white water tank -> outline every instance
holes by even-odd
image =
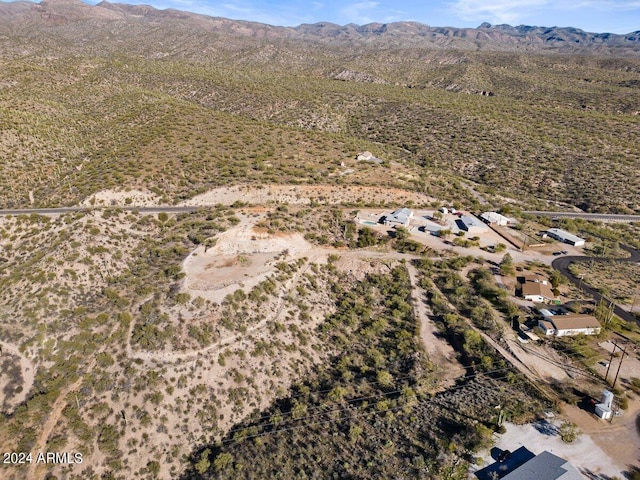
[[[604,390],[602,396],[601,404],[607,408],[605,409],[611,410],[613,401],[614,395],[613,393],[607,390]]]

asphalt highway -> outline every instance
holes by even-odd
[[[537,211],[524,211],[523,213],[540,216],[547,216],[557,218],[581,218],[587,220],[597,220],[605,222],[640,222],[640,215],[605,214],[591,213],[569,212],[538,211]]]
[[[26,209],[8,209],[0,210],[0,216],[15,215],[29,215],[33,214],[44,215],[57,215],[76,212],[88,212],[94,210],[119,209],[129,211],[135,211],[143,213],[188,213],[204,207],[186,206],[154,206],[150,207],[118,206],[109,207],[70,207],[48,208]]]

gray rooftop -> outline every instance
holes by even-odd
[[[406,224],[411,217],[413,213],[410,209],[406,208],[402,208],[395,211],[387,217],[386,221],[391,221]]]
[[[584,241],[585,240],[571,233],[561,229],[555,228],[551,228],[547,230],[548,233],[559,238],[565,239],[574,242]]]
[[[584,480],[584,477],[571,465],[566,460],[555,455],[547,451],[544,451],[503,477],[502,480]]]

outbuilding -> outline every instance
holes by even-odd
[[[463,215],[455,221],[460,230],[465,231],[469,233],[481,233],[486,231],[487,227],[475,217],[468,215]]]
[[[585,244],[585,240],[571,233],[561,229],[556,228],[552,228],[547,231],[547,235],[559,241],[575,246],[582,246]]]
[[[480,219],[485,223],[491,225],[503,226],[512,225],[516,223],[514,219],[504,216],[496,212],[485,212],[480,215]]]

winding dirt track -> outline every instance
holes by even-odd
[[[84,377],[80,376],[74,383],[65,387],[60,393],[53,405],[45,423],[42,425],[35,443],[31,450],[33,453],[34,461],[30,464],[25,478],[29,480],[39,478],[36,474],[39,466],[48,466],[45,464],[39,464],[35,462],[35,457],[40,452],[46,452],[46,447],[48,440],[64,409],[67,404],[66,398],[68,394],[78,389],[82,383]],[[92,362],[87,368],[87,371],[91,370],[96,362]]]

